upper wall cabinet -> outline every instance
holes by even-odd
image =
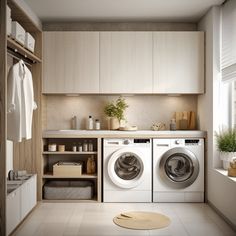
[[[152,93],[152,51],[153,47],[152,40],[152,32],[100,32],[100,93]]]
[[[43,93],[99,93],[99,32],[44,32],[43,37]]]
[[[153,93],[169,94],[173,93],[186,94],[200,93],[204,93],[204,32],[154,32],[153,35],[153,41],[154,45],[153,52],[153,70],[154,74],[153,83]]]
[[[175,94],[199,94],[204,93],[204,32],[45,32],[43,46],[43,93],[52,94],[62,93],[115,94]]]

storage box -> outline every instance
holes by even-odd
[[[67,177],[78,177],[82,175],[82,164],[77,162],[59,162],[53,165],[53,174],[54,176]]]
[[[19,43],[23,45],[25,45],[25,31],[23,27],[16,21],[12,21],[12,37]]]
[[[31,51],[34,52],[35,44],[35,40],[31,34],[27,32],[26,31],[25,38],[25,47]]]
[[[55,200],[83,200],[88,200],[93,198],[94,192],[94,185],[91,181],[87,181],[83,180],[84,181],[50,181],[45,184],[43,189],[44,193],[44,199]]]
[[[12,21],[11,14],[11,10],[9,6],[7,6],[7,14],[6,12],[7,16],[7,22],[6,27],[7,35],[9,35],[10,37],[12,30]]]

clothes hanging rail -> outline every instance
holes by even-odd
[[[19,60],[23,60],[25,64],[31,67],[33,66],[31,65],[35,63],[35,62],[26,57],[25,57],[20,54],[9,48],[7,48],[7,54],[13,58]]]

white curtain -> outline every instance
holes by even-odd
[[[222,10],[222,80],[225,82],[229,82],[233,80],[236,80],[236,0],[229,0],[223,5]]]

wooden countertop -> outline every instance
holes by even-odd
[[[171,131],[167,130],[163,131],[141,130],[135,131],[129,131],[97,130],[45,130],[43,133],[43,138],[206,138],[207,134],[207,132],[206,131],[194,130],[185,130]]]

